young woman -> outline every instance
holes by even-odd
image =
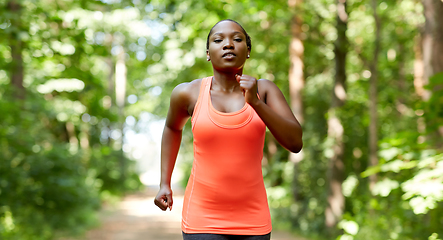
[[[228,19],[215,24],[208,35],[207,44],[207,60],[212,62],[214,76],[178,85],[172,92],[169,109],[162,138],[161,163],[161,178],[160,189],[154,203],[163,210],[172,209],[173,201],[170,180],[178,152],[185,123],[191,117],[194,140],[194,159],[192,172],[186,189],[183,209],[182,228],[184,240],[213,240],[232,239],[261,240],[270,239],[271,221],[265,188],[262,176],[261,162],[263,153],[265,131],[267,127],[282,146],[292,152],[299,152],[302,147],[302,129],[292,112],[279,88],[271,81],[262,79],[258,80],[251,76],[243,75],[243,68],[246,60],[250,57],[251,47],[250,37],[239,23]]]

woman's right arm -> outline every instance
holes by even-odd
[[[161,174],[160,189],[154,201],[157,206],[164,211],[168,208],[171,210],[173,203],[172,192],[170,183],[172,174],[174,168],[182,137],[182,130],[187,121],[190,116],[188,112],[189,105],[192,101],[192,97],[190,89],[190,83],[183,83],[174,88],[171,95],[170,105],[162,137],[161,150]]]

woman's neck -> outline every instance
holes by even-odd
[[[237,74],[241,76],[242,74],[242,69],[236,72],[221,72],[214,69],[214,78],[212,84],[212,89],[215,90],[219,90],[225,92],[233,92],[239,89],[239,84],[237,81],[235,76],[237,75]]]

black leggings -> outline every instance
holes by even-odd
[[[188,234],[183,232],[182,234],[183,236],[183,240],[270,240],[271,233],[269,233],[265,235],[234,235],[214,234],[201,233],[195,234]]]

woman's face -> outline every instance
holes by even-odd
[[[218,70],[232,70],[234,71],[243,68],[245,62],[248,57],[250,51],[247,46],[246,41],[246,37],[241,27],[237,24],[233,22],[229,21],[222,21],[216,25],[213,29],[213,33],[209,36],[209,48],[207,51],[207,56],[210,60],[214,68]]]

